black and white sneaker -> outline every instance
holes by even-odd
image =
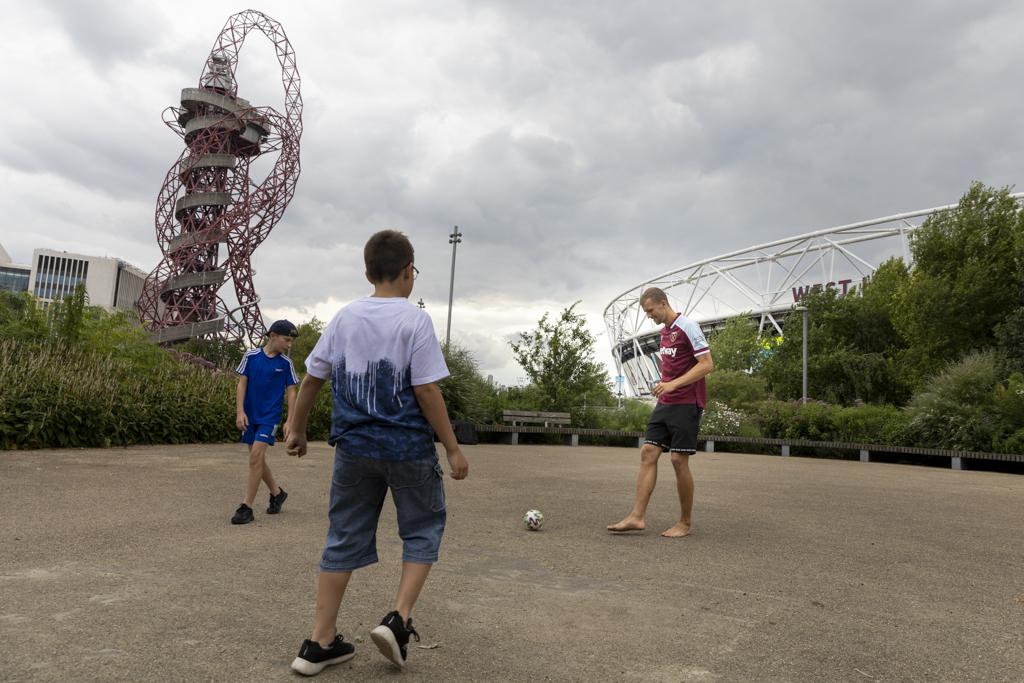
[[[407,645],[412,635],[418,643],[421,638],[413,627],[411,618],[404,623],[398,611],[391,611],[382,621],[380,625],[371,631],[371,638],[381,653],[400,668],[404,669],[407,657]]]
[[[249,523],[254,521],[253,509],[244,503],[239,506],[231,520],[231,523],[236,525]]]
[[[279,487],[279,492],[276,496],[271,493],[269,500],[269,505],[267,509],[267,514],[276,514],[280,512],[283,504],[288,496],[287,492],[282,488]]]
[[[289,667],[297,673],[308,676],[316,675],[328,666],[338,664],[350,660],[355,655],[355,649],[353,645],[345,641],[341,635],[337,634],[330,647],[324,648],[317,642],[308,639],[304,641],[298,654]]]

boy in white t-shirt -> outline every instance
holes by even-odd
[[[403,569],[393,609],[370,634],[378,649],[401,669],[405,667],[409,637],[419,638],[409,616],[437,556],[446,520],[443,473],[432,438],[435,431],[444,447],[454,480],[468,475],[468,464],[458,445],[437,382],[450,375],[428,314],[408,301],[417,273],[412,245],[403,233],[388,230],[374,234],[363,249],[367,278],[374,287],[374,294],[343,307],[326,327],[306,361],[307,375],[300,388],[286,444],[290,455],[305,455],[307,420],[317,393],[329,377],[333,399],[332,424],[328,442],[336,448],[329,509],[329,530],[321,561],[313,630],[290,667],[299,674],[312,675],[354,656],[354,648],[336,630],[337,614],[352,571],[377,562],[376,528],[386,493],[390,490],[397,511],[398,529],[403,542]]]

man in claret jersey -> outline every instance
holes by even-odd
[[[693,478],[689,468],[689,457],[695,453],[701,417],[706,403],[705,377],[713,370],[713,363],[708,343],[698,324],[673,310],[664,291],[651,286],[641,294],[640,304],[649,319],[662,325],[659,354],[662,379],[651,389],[658,402],[649,419],[644,443],[640,453],[641,463],[636,485],[636,496],[632,510],[623,520],[606,528],[613,532],[643,531],[646,527],[646,510],[656,483],[658,461],[662,452],[670,452],[676,478],[681,511],[679,522],[661,533],[662,537],[677,538],[688,536],[692,527],[691,519],[694,489]]]

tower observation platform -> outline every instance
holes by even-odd
[[[230,16],[211,51],[197,87],[183,88],[179,106],[166,109],[163,120],[182,140],[186,148],[168,172],[158,196],[155,220],[157,242],[164,257],[148,276],[137,308],[143,323],[158,343],[172,343],[198,337],[245,340],[256,346],[266,333],[253,280],[251,256],[281,218],[294,193],[300,169],[299,145],[302,129],[300,83],[292,48],[279,24],[260,12],[249,10]],[[239,51],[247,34],[255,28],[272,41],[281,66],[285,105],[283,114],[269,107],[258,107],[239,96],[235,76]],[[259,184],[251,178],[251,161],[270,152],[278,154],[268,174]],[[222,288],[231,281],[234,291],[222,297]]]

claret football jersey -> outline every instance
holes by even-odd
[[[661,330],[659,355],[662,382],[667,382],[683,375],[698,363],[697,358],[710,352],[708,343],[699,325],[694,321],[680,314],[671,324],[667,325]],[[705,378],[698,381],[661,396],[659,402],[665,404],[695,404],[703,408],[707,404]]]

